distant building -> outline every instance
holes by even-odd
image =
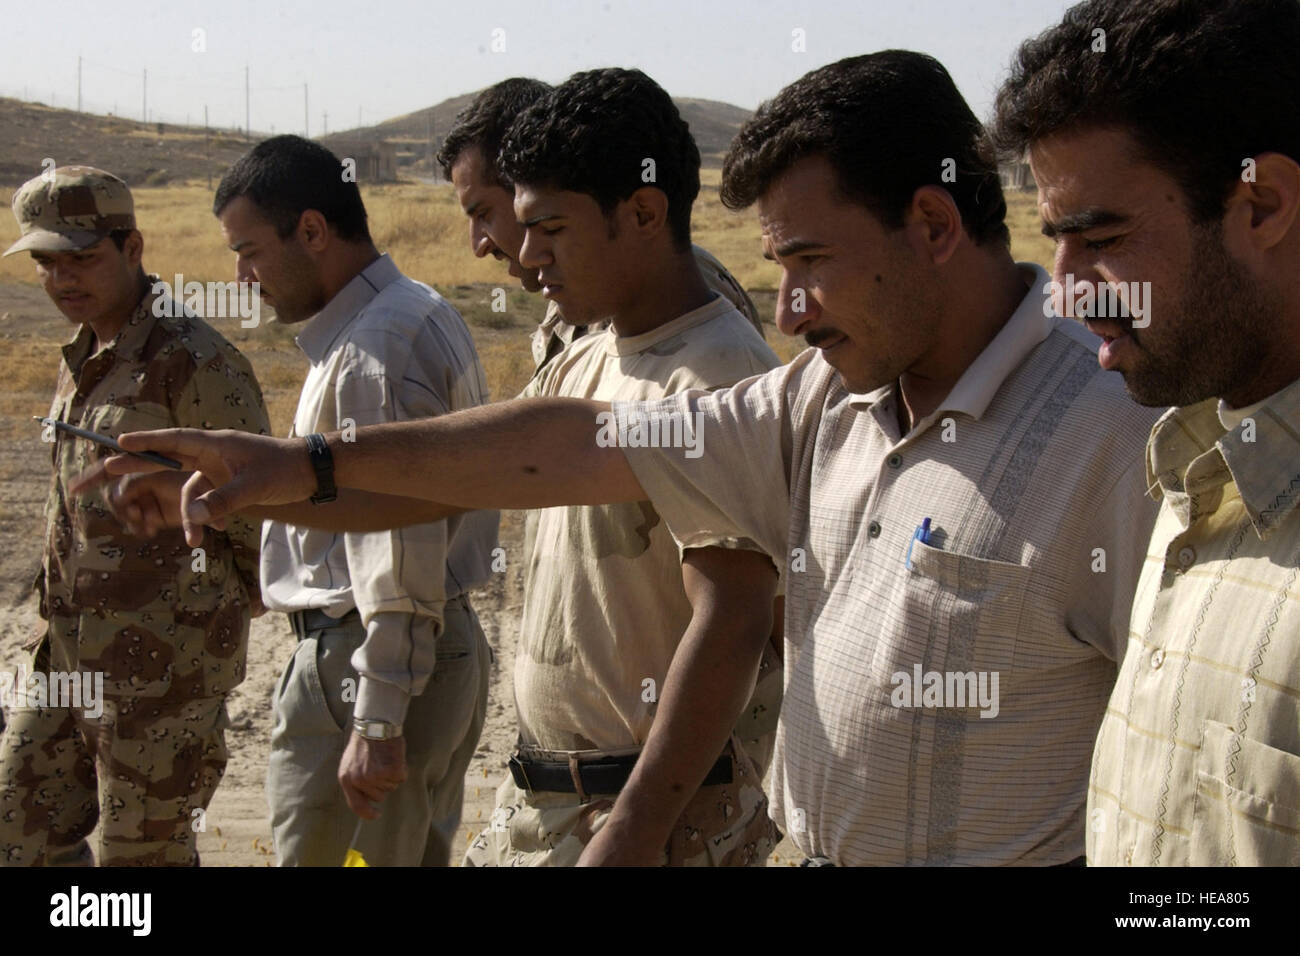
[[[366,184],[380,182],[395,182],[397,178],[397,148],[395,144],[382,141],[375,142],[339,140],[331,139],[327,145],[341,160],[351,159],[355,161],[356,176],[358,184]]]

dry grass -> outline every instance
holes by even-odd
[[[376,243],[391,254],[406,274],[439,287],[482,283],[514,288],[494,259],[475,259],[468,246],[465,223],[450,186],[403,183],[362,187]],[[169,281],[176,272],[199,282],[233,279],[233,256],[224,246],[218,224],[210,212],[211,196],[205,185],[192,183],[134,190],[138,222],[145,237],[147,267]],[[757,218],[752,210],[734,214],[718,201],[719,170],[702,170],[702,191],[693,215],[694,240],[717,256],[748,290],[774,290],[780,277],[776,265],[761,258]],[[1016,256],[1049,264],[1052,244],[1040,235],[1032,192],[1008,195],[1009,217]],[[31,261],[23,255],[0,260],[0,280],[33,282]],[[0,243],[7,245],[18,237],[17,227],[10,216],[0,215]],[[0,202],[8,205],[13,191],[0,189]]]
[[[1008,210],[1006,221],[1012,236],[1012,254],[1017,261],[1035,262],[1041,265],[1050,273],[1054,256],[1054,243],[1042,234],[1035,191],[1024,192],[1013,191],[1006,194]]]

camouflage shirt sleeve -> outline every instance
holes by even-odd
[[[215,354],[196,368],[191,379],[178,395],[174,413],[178,426],[211,429],[233,429],[261,434],[270,434],[270,425],[260,386],[247,359],[233,347],[224,343]],[[224,535],[230,545],[235,566],[256,613],[262,609],[259,580],[259,561],[261,524],[236,516],[229,521]]]

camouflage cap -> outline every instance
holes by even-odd
[[[26,183],[14,193],[12,208],[21,230],[21,238],[4,252],[4,256],[27,250],[49,252],[75,251],[92,245],[106,237],[115,229],[136,229],[132,196],[125,182],[109,173],[89,166],[66,166],[48,170]]]

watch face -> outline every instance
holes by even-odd
[[[396,727],[384,721],[369,721],[359,720],[354,723],[354,728],[360,736],[367,739],[382,740],[394,738],[399,735]]]

